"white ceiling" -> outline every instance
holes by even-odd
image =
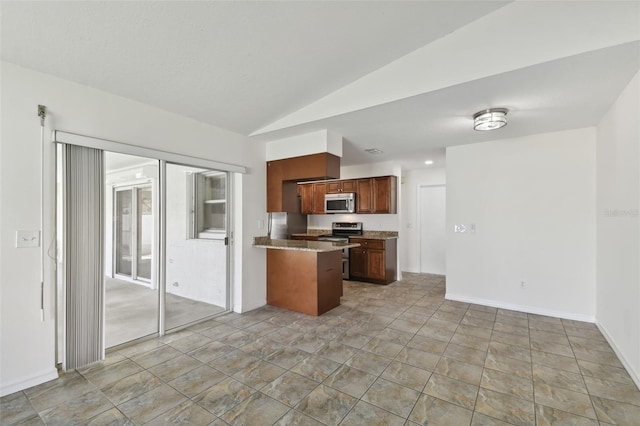
[[[343,164],[397,160],[412,168],[431,155],[441,161],[446,146],[594,125],[640,67],[640,1],[503,2],[499,1],[239,2],[175,2],[153,1],[129,2],[0,2],[2,59],[165,109],[253,137],[257,143],[324,128],[345,136]],[[509,126],[495,132],[481,133],[471,131],[471,115],[479,109],[498,106],[510,108]],[[375,147],[386,151],[380,157],[363,154],[363,149]]]

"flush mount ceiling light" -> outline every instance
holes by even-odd
[[[427,165],[431,165],[435,162],[432,160],[427,160],[423,163]]]
[[[370,149],[365,149],[365,151],[371,154],[375,154],[374,155],[378,154],[382,154],[384,152],[381,150],[376,148],[372,148]]]
[[[493,109],[488,109],[477,112],[473,117],[474,121],[474,130],[481,131],[495,130],[505,126],[507,124],[506,117],[508,110],[504,108],[491,108]]]

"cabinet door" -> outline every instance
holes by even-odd
[[[385,263],[385,251],[377,249],[367,249],[366,251],[367,277],[371,279],[381,280],[385,280],[386,276]]]
[[[342,180],[340,189],[341,189],[341,192],[352,193],[357,191],[357,181],[355,180]]]
[[[314,184],[302,184],[298,186],[299,194],[300,192],[301,204],[301,214],[313,214],[314,194]]]
[[[317,183],[313,185],[314,189],[313,190],[314,196],[313,194],[314,199],[313,208],[313,214],[325,214],[324,197],[326,193],[326,183]]]
[[[382,177],[380,178],[374,178],[373,181],[373,206],[373,212],[378,213],[389,213],[390,211],[391,196],[390,183],[390,177]]]
[[[341,181],[335,181],[333,182],[327,182],[326,191],[327,194],[337,193],[341,192]]]
[[[349,259],[350,265],[350,275],[354,277],[367,277],[366,264],[366,253],[365,249],[361,248],[354,248],[350,250],[350,255]]]
[[[373,209],[373,179],[358,179],[357,182],[357,193],[356,200],[357,210],[356,208],[357,213],[372,213]]]

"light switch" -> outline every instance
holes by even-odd
[[[40,234],[39,230],[17,230],[16,233],[16,248],[40,247]]]
[[[463,224],[459,224],[461,225],[454,225],[454,232],[457,233],[465,233],[466,231],[467,230],[465,225]]]

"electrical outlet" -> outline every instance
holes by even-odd
[[[520,287],[523,289],[527,288],[526,287],[525,281],[521,281],[520,283]]]
[[[179,287],[179,283],[177,282],[175,282],[171,284],[173,285],[171,286],[175,287]]]
[[[457,233],[462,233],[466,232],[466,226],[463,224],[459,224],[461,225],[454,225],[454,232]]]

